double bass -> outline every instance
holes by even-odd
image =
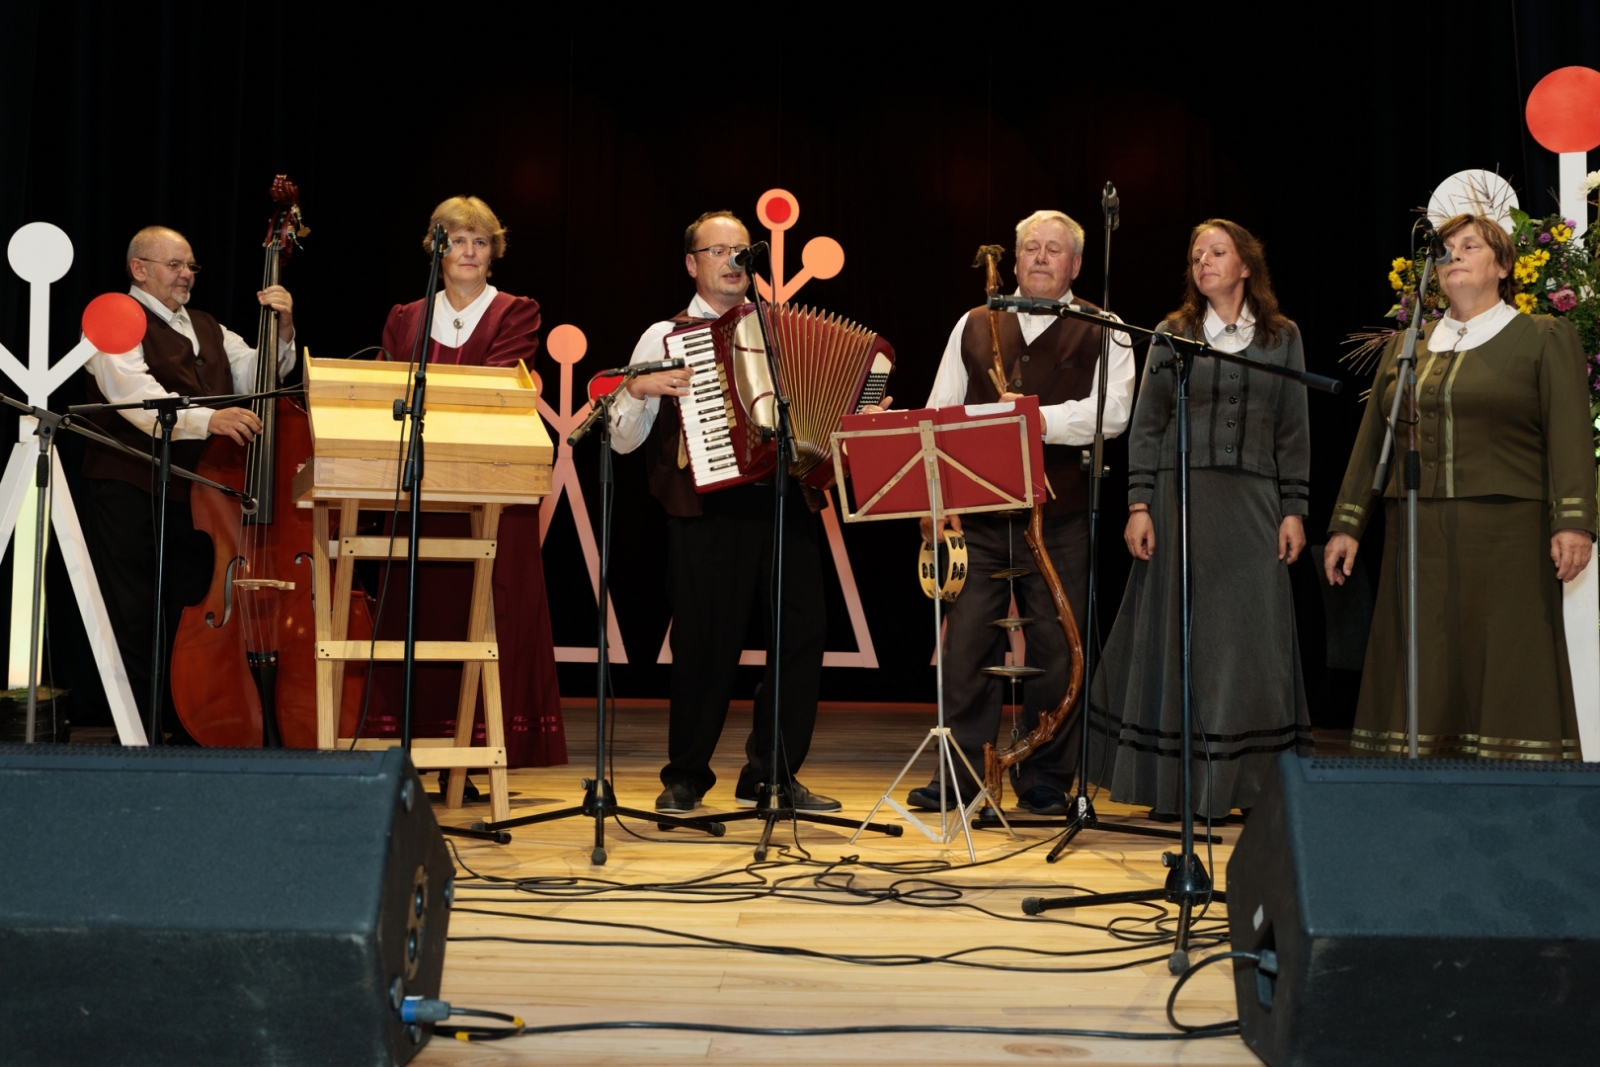
[[[174,643],[170,673],[172,697],[179,718],[194,740],[207,747],[316,747],[315,655],[311,573],[312,521],[310,510],[294,507],[291,485],[296,470],[312,456],[309,416],[297,398],[270,395],[280,390],[278,312],[261,308],[252,407],[263,429],[246,447],[218,434],[210,438],[195,472],[248,494],[254,507],[243,511],[238,500],[199,484],[190,493],[194,528],[212,538],[214,549],[213,579],[203,600],[184,609]],[[310,231],[303,221],[297,186],[284,175],[277,175],[270,186],[274,209],[265,237],[262,289],[279,284],[282,267]],[[365,665],[352,665],[346,670],[341,732],[353,732],[364,679]],[[371,634],[365,595],[357,588],[352,605],[352,638]]]

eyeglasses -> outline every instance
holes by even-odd
[[[165,261],[152,260],[145,257],[134,257],[144,262],[157,264],[165,267],[174,274],[180,273],[183,269],[187,268],[191,274],[199,274],[201,266],[193,262],[185,262],[177,260]]]
[[[713,260],[721,260],[727,258],[730,253],[737,254],[747,251],[749,246],[744,244],[732,245],[715,244],[703,248],[690,250],[692,254],[707,253]]]

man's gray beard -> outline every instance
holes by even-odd
[[[173,298],[177,301],[180,306],[186,306],[192,294],[192,289],[183,290],[173,289]]]

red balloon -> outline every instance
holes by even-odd
[[[599,374],[590,379],[587,389],[590,401],[596,401],[601,397],[614,391],[624,378],[620,375],[611,375]]]
[[[86,306],[82,319],[82,329],[85,336],[99,351],[114,355],[129,352],[141,343],[147,329],[147,318],[138,301],[124,293],[112,292],[97,297]]]
[[[1585,152],[1600,146],[1600,71],[1580,66],[1572,66],[1556,70],[1542,78],[1529,95],[1526,107],[1526,120],[1530,133],[1546,149],[1559,154]]]

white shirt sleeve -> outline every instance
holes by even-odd
[[[150,372],[141,345],[129,352],[115,355],[97,352],[85,364],[109,403],[125,403],[165,397],[174,395],[160,385]],[[191,408],[178,411],[173,440],[192,440],[206,438],[212,410]],[[154,434],[157,423],[156,411],[143,409],[126,409],[118,412],[144,434]]]
[[[1108,438],[1121,434],[1127,427],[1132,406],[1135,362],[1130,339],[1125,332],[1112,333],[1107,371],[1107,394],[1103,430]],[[1093,444],[1098,398],[1099,375],[1097,368],[1091,390],[1087,398],[1041,407],[1041,414],[1045,427],[1044,440],[1050,444],[1080,446]]]
[[[223,348],[230,365],[234,391],[246,394],[254,389],[256,373],[256,352],[241,336],[227,328],[223,328]],[[296,351],[293,339],[285,341],[280,339],[278,346],[278,368],[280,380],[292,370],[296,362]]]
[[[967,321],[967,315],[963,315],[955,325],[946,344],[926,406],[930,408],[945,407],[963,404],[967,395],[968,376],[961,352],[961,340]]]
[[[624,454],[632,452],[645,442],[652,428],[662,400],[656,396],[636,398],[624,388],[612,406],[611,445],[614,452]],[[654,361],[664,358],[663,339],[678,326],[674,322],[664,321],[653,324],[642,334],[629,360],[629,364]]]
[[[127,353],[113,355],[97,351],[85,364],[109,403],[127,403],[176,395],[164,388],[150,372],[141,345]],[[246,391],[253,386],[256,353],[234,332],[224,329],[224,353],[228,357],[235,390]],[[213,409],[191,408],[177,411],[177,423],[173,432],[173,440],[203,440],[208,435]],[[119,413],[144,434],[156,433],[157,417],[155,411],[143,409],[125,409]],[[296,354],[292,340],[279,343],[279,374],[287,374],[295,366]]]

